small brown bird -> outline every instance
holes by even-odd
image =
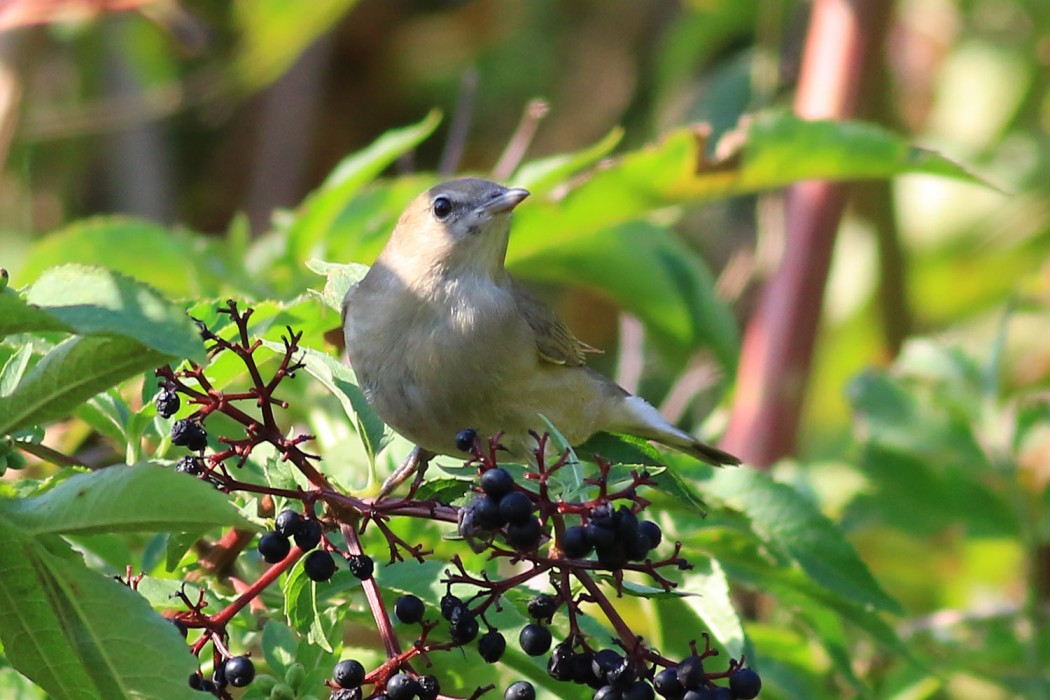
[[[395,430],[430,453],[458,454],[454,436],[469,426],[485,437],[503,431],[502,443],[512,452],[524,457],[535,444],[528,431],[544,432],[543,414],[575,446],[599,431],[625,433],[660,442],[714,465],[739,465],[738,458],[704,443],[667,422],[653,406],[585,365],[585,354],[593,351],[556,318],[551,309],[520,287],[504,269],[512,210],[529,195],[528,191],[468,177],[439,184],[415,198],[401,216],[387,244],[366,276],[346,293],[342,311],[346,349],[360,385],[380,417]]]

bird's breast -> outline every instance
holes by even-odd
[[[454,288],[437,298],[425,300],[404,290],[378,295],[352,292],[348,297],[344,331],[348,355],[359,382],[382,419],[403,435],[432,450],[443,451],[458,431],[477,422],[491,407],[485,406],[509,378],[521,374],[537,362],[534,344],[528,324],[517,314],[512,295],[494,286],[463,290]]]

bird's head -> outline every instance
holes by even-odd
[[[511,212],[529,193],[526,189],[505,187],[497,183],[477,178],[464,178],[448,181],[433,187],[415,198],[404,211],[379,260],[397,272],[403,279],[416,280],[435,275],[485,275],[494,277],[502,272],[509,235]]]

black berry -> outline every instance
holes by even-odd
[[[362,664],[356,660],[351,659],[341,661],[334,666],[332,677],[335,683],[341,688],[354,688],[359,687],[365,678],[366,672]]]
[[[298,513],[292,510],[282,510],[275,519],[275,530],[279,533],[288,538],[294,537],[299,530],[303,522],[302,516]]]
[[[362,695],[360,687],[356,687],[351,689],[341,689],[335,690],[329,695],[329,700],[362,700]],[[375,699],[381,696],[373,696]]]
[[[552,640],[550,629],[534,623],[530,623],[523,628],[519,636],[519,643],[523,651],[530,656],[538,656],[546,653],[550,648]]]
[[[638,529],[638,520],[636,515],[626,506],[621,506],[615,513],[616,530],[618,538],[622,541],[627,541],[633,538]]]
[[[455,437],[456,448],[466,453],[472,451],[477,435],[476,429],[468,428],[459,432]]]
[[[468,506],[468,510],[474,523],[483,530],[495,530],[506,524],[506,520],[501,515],[498,501],[488,496],[478,496]]]
[[[497,501],[512,490],[515,482],[511,474],[504,469],[497,467],[487,471],[480,477],[480,484],[485,494],[497,500]]]
[[[653,683],[656,690],[661,696],[670,700],[675,700],[682,697],[685,693],[685,689],[678,680],[677,670],[674,668],[665,668],[654,676]]]
[[[195,690],[199,690],[202,681],[202,677],[198,673],[194,673],[189,676],[188,683],[190,688]]]
[[[623,700],[623,695],[621,691],[612,685],[607,685],[601,687],[595,691],[592,697],[592,700]]]
[[[304,560],[304,570],[308,578],[316,582],[326,581],[332,577],[336,571],[336,564],[331,554],[322,550],[316,550],[309,553]]]
[[[649,537],[639,530],[635,530],[627,539],[623,540],[622,545],[624,553],[628,560],[633,561],[641,561],[645,560],[651,548]]]
[[[697,689],[705,682],[705,675],[702,660],[698,655],[692,655],[680,662],[677,668],[677,674],[679,682],[682,686],[688,690]]]
[[[735,671],[729,678],[729,689],[734,699],[743,700],[750,700],[758,696],[761,689],[761,680],[758,674],[754,670],[747,668]]]
[[[581,559],[590,554],[593,548],[587,539],[585,528],[579,525],[575,525],[566,529],[559,543],[560,549],[565,556],[571,559]]]
[[[180,406],[180,398],[173,390],[165,388],[159,392],[154,401],[158,415],[164,418],[169,418],[177,412]]]
[[[543,532],[542,527],[537,519],[532,517],[521,524],[510,524],[507,528],[507,542],[518,550],[527,551],[534,550],[539,544],[541,540]]]
[[[574,661],[575,655],[570,645],[566,642],[555,646],[551,654],[547,667],[548,674],[556,680],[563,682],[573,680],[575,669],[575,665]]]
[[[607,681],[618,688],[623,689],[633,684],[637,676],[633,663],[630,659],[624,658],[620,663],[606,674]]]
[[[311,518],[302,520],[297,530],[293,535],[294,541],[299,548],[305,551],[315,548],[320,542],[322,534],[322,529],[319,521]]]
[[[459,645],[467,644],[475,638],[479,631],[479,624],[474,614],[465,608],[461,608],[458,614],[454,614],[450,623],[450,638],[453,643]]]
[[[419,689],[418,694],[419,700],[435,700],[440,692],[440,685],[438,679],[432,675],[423,675],[418,680]]]
[[[250,684],[255,678],[255,670],[253,662],[248,658],[244,656],[236,656],[227,660],[223,668],[223,674],[227,682],[234,687],[244,687]]]
[[[200,423],[191,419],[182,419],[175,421],[171,429],[171,440],[174,445],[187,447],[189,450],[198,451],[205,449],[207,446],[207,433]]]
[[[504,635],[497,630],[492,629],[478,639],[478,651],[483,660],[488,663],[496,663],[503,655],[506,648],[506,641]]]
[[[557,600],[553,597],[547,594],[538,594],[528,601],[527,606],[528,615],[536,619],[550,620],[553,616],[557,608]]]
[[[530,683],[526,681],[517,681],[507,688],[504,694],[504,700],[536,700],[536,692],[534,686]]]
[[[598,680],[607,683],[609,672],[617,668],[623,662],[623,657],[613,649],[604,649],[595,653],[591,663],[593,676]]]
[[[464,607],[463,601],[450,593],[446,593],[442,598],[440,602],[441,616],[450,622],[456,610]]]
[[[652,686],[643,680],[637,680],[626,689],[623,693],[623,700],[654,700],[655,694]]]
[[[616,540],[616,534],[612,528],[604,526],[593,521],[584,526],[587,544],[595,548],[612,546]]]
[[[417,695],[419,688],[418,682],[406,673],[397,673],[388,680],[385,691],[390,700],[410,700]]]
[[[602,565],[610,569],[616,569],[620,567],[628,561],[626,551],[622,543],[615,541],[607,546],[599,546],[595,548],[598,562]]]
[[[372,577],[374,570],[374,562],[369,556],[361,554],[350,557],[349,562],[349,569],[352,575],[361,580],[366,580]]]
[[[531,499],[524,493],[520,491],[512,491],[503,496],[499,501],[499,509],[501,517],[508,523],[521,525],[526,523],[532,519],[533,504]]]
[[[282,561],[287,557],[291,549],[291,545],[288,538],[276,532],[269,532],[262,535],[260,539],[257,547],[260,554],[265,561],[272,564]]]
[[[414,624],[419,622],[423,619],[425,608],[423,601],[415,595],[406,595],[398,598],[394,607],[395,616],[403,623],[408,624]]]
[[[662,541],[662,531],[657,523],[650,521],[641,521],[638,526],[639,531],[645,534],[649,541],[652,549],[658,547]]]
[[[186,625],[179,620],[175,619],[171,619],[170,621],[172,625],[176,628],[184,639],[188,636],[188,629]]]
[[[203,460],[197,456],[187,456],[178,460],[175,467],[176,473],[184,473],[196,476],[202,473],[203,469]]]

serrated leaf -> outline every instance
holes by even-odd
[[[435,479],[425,481],[417,492],[415,497],[420,500],[435,500],[441,503],[450,504],[457,500],[470,491],[473,484],[473,479]]]
[[[344,264],[332,263],[314,259],[307,261],[306,265],[312,271],[327,278],[320,297],[326,306],[340,313],[342,312],[342,304],[347,292],[351,286],[361,280],[368,271],[368,266],[356,263]]]
[[[304,348],[301,357],[305,370],[333,394],[340,403],[346,414],[354,423],[358,435],[372,460],[383,446],[386,429],[385,425],[368,402],[359,386],[351,368],[333,357],[309,348]],[[278,350],[277,344],[263,343]]]
[[[46,311],[28,303],[18,294],[12,290],[5,288],[0,293],[0,338],[18,333],[58,331],[68,332],[72,329],[64,323]]]
[[[298,642],[292,630],[287,626],[277,621],[269,620],[263,628],[262,645],[264,656],[271,670],[277,675],[283,677],[289,665],[296,661],[296,650],[298,646]]]
[[[703,517],[707,516],[707,507],[693,481],[684,479],[677,469],[670,467],[660,472],[652,475],[660,491],[674,498],[684,505],[687,511]]]
[[[168,361],[171,357],[126,338],[74,336],[56,346],[25,374],[13,393],[0,399],[0,433],[8,433],[26,426],[43,423],[67,416],[80,404],[100,392],[130,377],[152,369]]]
[[[599,432],[577,447],[577,451],[581,453],[598,456],[614,464],[661,467],[665,465],[666,460],[662,458],[661,453],[646,440],[634,436]]]
[[[362,187],[370,182],[399,157],[413,148],[433,133],[441,119],[440,111],[432,111],[422,121],[410,126],[388,131],[368,147],[349,156],[339,163],[319,189],[309,196],[302,206],[289,232],[288,241],[288,251],[293,260],[305,260],[313,255],[315,246],[330,232],[334,223],[348,202]]]
[[[132,467],[117,466],[74,476],[42,495],[13,502],[0,502],[0,513],[32,535],[128,532],[199,532],[218,526],[252,527],[241,518],[225,496],[201,480],[150,464],[140,464]]]
[[[749,518],[756,533],[768,542],[788,552],[807,574],[822,586],[855,603],[894,613],[901,613],[900,605],[886,594],[838,528],[809,501],[789,486],[775,482],[767,474],[751,469],[740,468],[715,471],[705,485],[707,491],[723,500],[729,507],[739,510]]]
[[[699,595],[698,593],[688,590],[681,586],[668,590],[655,586],[649,585],[627,580],[621,582],[622,592],[627,596],[649,599],[675,599]],[[592,577],[615,589],[616,585],[615,580],[611,575],[600,573]]]
[[[307,577],[304,568],[304,558],[299,560],[287,574],[282,587],[285,597],[285,614],[290,626],[297,631],[305,635],[314,643],[329,653],[333,652],[333,648],[328,638],[322,614],[318,607],[318,586],[335,587],[340,574],[349,575],[345,571],[339,572],[328,581],[317,583]]]
[[[732,657],[738,658],[744,652],[745,636],[742,622],[736,611],[732,600],[728,577],[716,559],[708,559],[694,565],[693,569],[683,572],[680,589],[700,594],[683,601],[703,622],[705,627]]]
[[[25,301],[38,306],[80,334],[119,336],[135,340],[147,348],[174,358],[203,362],[205,356],[203,343],[196,328],[183,309],[171,303],[150,286],[111,270],[74,265],[64,265],[46,270],[27,292]]]
[[[0,600],[0,641],[8,658],[22,672],[58,700],[90,700],[101,698],[149,700],[153,698],[192,699],[197,694],[185,683],[197,664],[177,630],[153,611],[142,597],[114,579],[87,569],[78,556],[56,537],[35,538],[0,517],[0,536],[6,544],[0,550]]]

